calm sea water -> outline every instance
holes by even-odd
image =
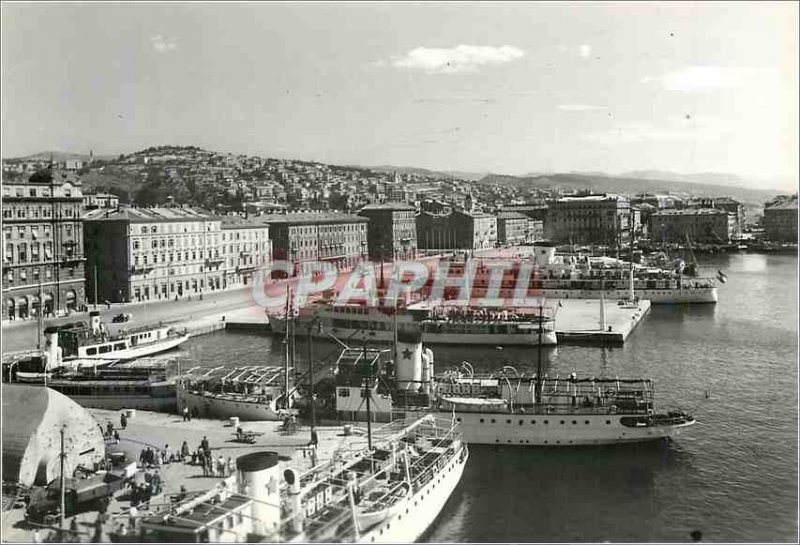
[[[521,447],[473,446],[463,481],[426,537],[431,542],[689,541],[689,532],[700,529],[706,541],[798,541],[798,480],[797,257],[739,254],[706,258],[704,265],[711,274],[720,268],[729,275],[717,305],[656,306],[623,347],[611,349],[563,346],[546,353],[550,373],[650,377],[655,379],[658,406],[691,409],[700,422],[671,442],[637,446],[537,449]],[[269,336],[222,333],[196,338],[172,356],[196,365],[282,363],[281,345]],[[536,367],[536,348],[477,349],[439,348],[435,351],[437,371],[466,359],[481,369],[497,369],[508,364],[530,372]],[[332,344],[316,344],[316,357],[339,352]],[[298,356],[305,356],[305,346],[298,344]]]

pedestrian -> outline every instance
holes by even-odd
[[[220,454],[219,458],[217,460],[217,471],[219,475],[217,476],[225,478],[226,474],[226,463],[224,457]]]
[[[125,412],[123,411],[120,416],[120,423],[122,430],[126,429],[127,423],[127,416]]]
[[[184,422],[189,421],[189,411],[188,406],[184,405],[182,413],[183,413],[183,420]]]
[[[227,457],[227,469],[228,475],[232,475],[234,471],[234,466],[233,461],[231,457]]]
[[[186,459],[189,455],[189,449],[188,444],[185,440],[182,444],[181,448],[180,455],[182,461],[185,461]]]
[[[110,420],[107,422],[106,431],[106,435],[107,437],[111,437],[113,435],[114,427]]]
[[[115,430],[113,435],[116,443],[118,444],[120,442],[120,438],[119,434],[117,430]]]
[[[160,472],[156,470],[153,476],[151,484],[152,484],[154,495],[157,495],[161,493],[163,483]]]
[[[215,476],[214,469],[214,461],[212,457],[211,457],[209,453],[207,453],[205,458],[207,467],[207,470],[208,476],[212,477]]]

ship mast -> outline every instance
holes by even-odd
[[[542,379],[541,378],[543,370],[542,360],[543,354],[542,348],[543,330],[543,307],[540,301],[539,310],[538,339],[537,354],[537,368],[535,390],[536,406],[540,408],[541,406]]]
[[[290,316],[291,287],[287,285],[287,296],[285,308],[285,314],[286,328],[283,342],[284,346],[284,406],[287,411],[290,407],[289,392],[289,336]]]

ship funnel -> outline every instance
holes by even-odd
[[[422,355],[422,385],[425,393],[431,394],[431,388],[434,375],[434,362],[433,351],[429,348],[424,348]]]
[[[423,377],[422,369],[423,365],[422,358],[422,337],[421,332],[398,332],[397,337],[397,346],[395,356],[395,363],[397,386],[398,390],[419,390]]]
[[[96,336],[100,334],[100,315],[99,311],[93,310],[89,314],[91,330],[93,335]]]
[[[281,501],[279,492],[280,486],[279,457],[276,452],[263,451],[249,454],[237,458],[238,479],[243,493],[254,500],[252,509],[254,533],[266,536],[274,535],[278,531],[281,520]]]

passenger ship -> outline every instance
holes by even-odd
[[[361,303],[339,303],[323,300],[300,309],[298,316],[300,323],[307,323],[313,319],[318,319],[321,326],[311,330],[315,336],[327,337],[331,334],[339,338],[350,340],[359,340],[365,338],[373,342],[394,342],[394,331],[422,331],[423,339],[427,344],[487,345],[491,346],[514,345],[555,345],[557,341],[552,310],[548,308],[538,309],[467,307],[446,301],[422,301],[395,308],[376,307]],[[286,330],[286,318],[279,316],[270,317],[270,324],[274,333],[284,334]]]
[[[504,273],[500,290],[500,298],[513,298],[522,263],[532,264],[532,273],[527,282],[527,293],[549,299],[599,299],[601,290],[607,300],[629,300],[635,297],[648,300],[653,304],[671,304],[714,303],[718,302],[718,288],[714,278],[686,278],[678,271],[637,265],[606,257],[572,256],[556,256],[554,246],[535,246],[533,258],[518,260]],[[497,260],[482,258],[476,258],[472,296],[478,298],[486,294],[489,282],[491,264]],[[464,274],[465,262],[455,261],[450,264],[450,274]]]
[[[180,333],[170,325],[146,326],[121,331],[116,334],[110,334],[100,320],[98,311],[90,311],[90,324],[78,322],[57,326],[52,326],[45,329],[45,334],[58,333],[58,343],[63,351],[63,359],[67,361],[75,359],[82,360],[105,360],[124,361],[153,355],[173,349],[187,341],[191,335],[185,332]]]
[[[680,410],[655,413],[653,381],[648,379],[602,378],[554,377],[521,375],[509,366],[494,374],[476,375],[469,364],[462,364],[462,368],[439,375],[434,372],[433,351],[423,348],[419,334],[401,333],[398,337],[393,369],[381,383],[387,385],[371,399],[372,405],[382,414],[410,414],[421,411],[431,411],[440,416],[452,415],[462,426],[465,441],[469,443],[535,446],[570,446],[627,443],[657,440],[675,435],[682,429],[695,423],[692,416]],[[347,348],[337,364],[336,408],[339,418],[360,419],[364,417],[363,401],[355,396],[351,370],[347,364],[355,359],[346,356]],[[375,350],[373,358],[380,357]]]
[[[170,504],[164,511],[141,518],[141,533],[135,536],[111,535],[113,541],[129,541],[136,536],[146,542],[176,542],[189,543],[212,542],[368,543],[411,543],[421,538],[437,518],[461,480],[469,455],[457,422],[427,415],[413,419],[395,421],[368,433],[368,441],[361,440],[337,451],[331,460],[308,469],[282,463],[276,452],[262,451],[240,456],[236,461],[237,473],[208,491],[191,493]]]

